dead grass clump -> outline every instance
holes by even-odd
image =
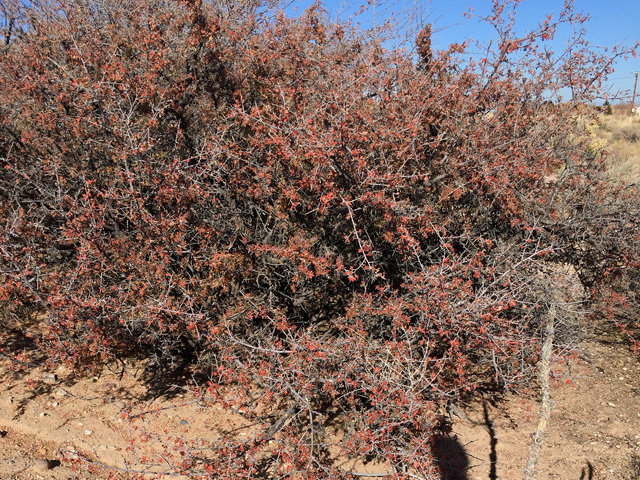
[[[620,140],[631,143],[637,143],[640,139],[640,123],[639,125],[625,127],[614,133],[613,137],[614,141]]]

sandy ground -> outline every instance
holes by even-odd
[[[99,478],[129,479],[128,471],[140,469],[171,473],[170,456],[163,444],[181,445],[183,441],[201,437],[210,440],[229,432],[239,436],[251,435],[252,427],[239,417],[221,410],[202,409],[189,392],[179,389],[160,391],[144,386],[139,368],[107,369],[98,377],[78,379],[62,367],[53,374],[34,367],[17,372],[6,359],[0,359],[0,480],[77,480]],[[599,334],[583,342],[576,359],[554,365],[552,398],[555,403],[543,450],[540,456],[538,479],[587,480],[640,480],[640,362],[616,336]],[[508,396],[498,403],[463,406],[470,418],[491,423],[489,430],[455,418],[453,437],[442,440],[441,448],[469,468],[464,476],[451,474],[449,480],[522,479],[531,439],[537,423],[537,398],[532,394],[524,397]],[[92,459],[91,470],[86,462],[73,465],[81,456]],[[165,381],[162,388],[171,388],[171,381]],[[185,476],[160,477],[182,480]]]
[[[640,365],[637,357],[622,345],[590,341],[582,344],[582,359],[572,361],[565,365],[557,365],[551,399],[555,402],[538,466],[538,479],[585,480],[640,480]],[[479,427],[460,422],[453,425],[459,444],[463,446],[469,463],[467,480],[523,479],[523,468],[526,463],[532,433],[536,430],[538,405],[536,399],[509,397],[496,406],[487,405],[487,414],[494,427],[488,432]],[[480,405],[468,411],[471,418],[482,421],[485,415]]]

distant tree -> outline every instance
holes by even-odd
[[[604,114],[607,115],[611,115],[613,114],[612,107],[609,101],[607,100],[606,99],[603,106],[604,108]]]
[[[504,11],[511,2],[497,1],[488,21],[499,37],[479,60],[467,57],[463,43],[434,52],[427,26],[418,38],[418,63],[408,50],[385,50],[384,38],[329,20],[319,4],[293,19],[270,4],[257,1],[83,0],[63,1],[8,2],[15,36],[0,55],[0,297],[5,319],[45,311],[47,320],[30,330],[51,364],[65,362],[82,372],[117,359],[141,356],[167,368],[183,366],[206,378],[198,392],[250,419],[260,432],[252,438],[227,437],[210,445],[184,443],[174,452],[172,469],[211,478],[351,478],[331,460],[338,454],[389,461],[396,479],[439,477],[430,442],[441,428],[437,406],[480,388],[517,389],[534,379],[544,318],[551,304],[573,302],[569,290],[557,289],[561,270],[571,267],[592,306],[632,332],[633,321],[620,316],[637,302],[640,245],[636,189],[608,181],[605,162],[591,151],[578,106],[592,102],[614,59],[583,50],[553,57],[544,46],[560,24],[579,24],[585,20],[567,8],[559,18],[518,37]],[[558,307],[557,342],[574,338],[573,308]],[[548,97],[570,86],[572,101],[550,109]]]

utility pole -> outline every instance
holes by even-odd
[[[633,72],[633,73],[635,76],[634,89],[632,99],[631,110],[633,114],[634,112],[635,100],[636,94],[636,90],[638,79],[639,74],[640,76],[640,72]]]

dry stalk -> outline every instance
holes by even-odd
[[[535,478],[536,466],[545,435],[551,411],[551,406],[549,382],[550,368],[555,325],[556,311],[556,305],[552,303],[546,318],[544,333],[544,340],[539,367],[539,376],[542,394],[538,426],[534,434],[528,460],[525,469],[525,480],[532,480]]]

